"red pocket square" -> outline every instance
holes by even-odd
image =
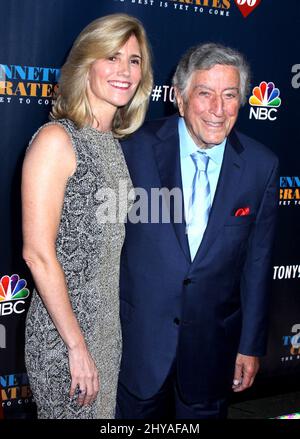
[[[234,215],[235,216],[246,216],[250,214],[250,208],[248,207],[245,207],[237,209]]]

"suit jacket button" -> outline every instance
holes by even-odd
[[[191,283],[191,279],[190,278],[186,278],[185,280],[184,278],[183,284],[186,285],[190,284]]]
[[[177,327],[180,323],[180,319],[176,317],[175,319],[174,317],[174,322],[176,326],[177,324]]]

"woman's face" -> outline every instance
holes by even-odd
[[[138,41],[133,34],[123,46],[119,49],[117,53],[107,59],[98,59],[91,65],[88,77],[87,90],[88,98],[94,114],[100,113],[102,117],[106,115],[114,115],[117,108],[126,105],[134,95],[141,79],[141,53]]]

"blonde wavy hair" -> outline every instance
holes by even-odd
[[[62,67],[57,96],[53,105],[50,117],[54,119],[69,118],[80,128],[93,124],[94,116],[87,95],[87,79],[90,66],[95,60],[107,58],[116,54],[132,35],[136,36],[141,52],[141,81],[134,95],[127,105],[117,109],[113,122],[112,130],[116,138],[122,138],[136,131],[143,123],[148,106],[149,98],[152,89],[153,77],[151,63],[151,53],[147,37],[143,26],[139,20],[126,14],[112,14],[95,20],[83,29],[75,41],[65,63]]]

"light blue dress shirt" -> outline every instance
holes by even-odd
[[[194,141],[188,131],[183,117],[180,117],[178,123],[180,146],[180,158],[183,193],[185,218],[187,218],[189,204],[192,191],[192,185],[195,172],[195,166],[190,155],[194,152],[199,150],[199,148]],[[208,163],[207,174],[210,186],[211,200],[212,204],[216,190],[225,149],[225,146],[227,138],[226,137],[222,143],[211,148],[204,150],[210,159]]]

